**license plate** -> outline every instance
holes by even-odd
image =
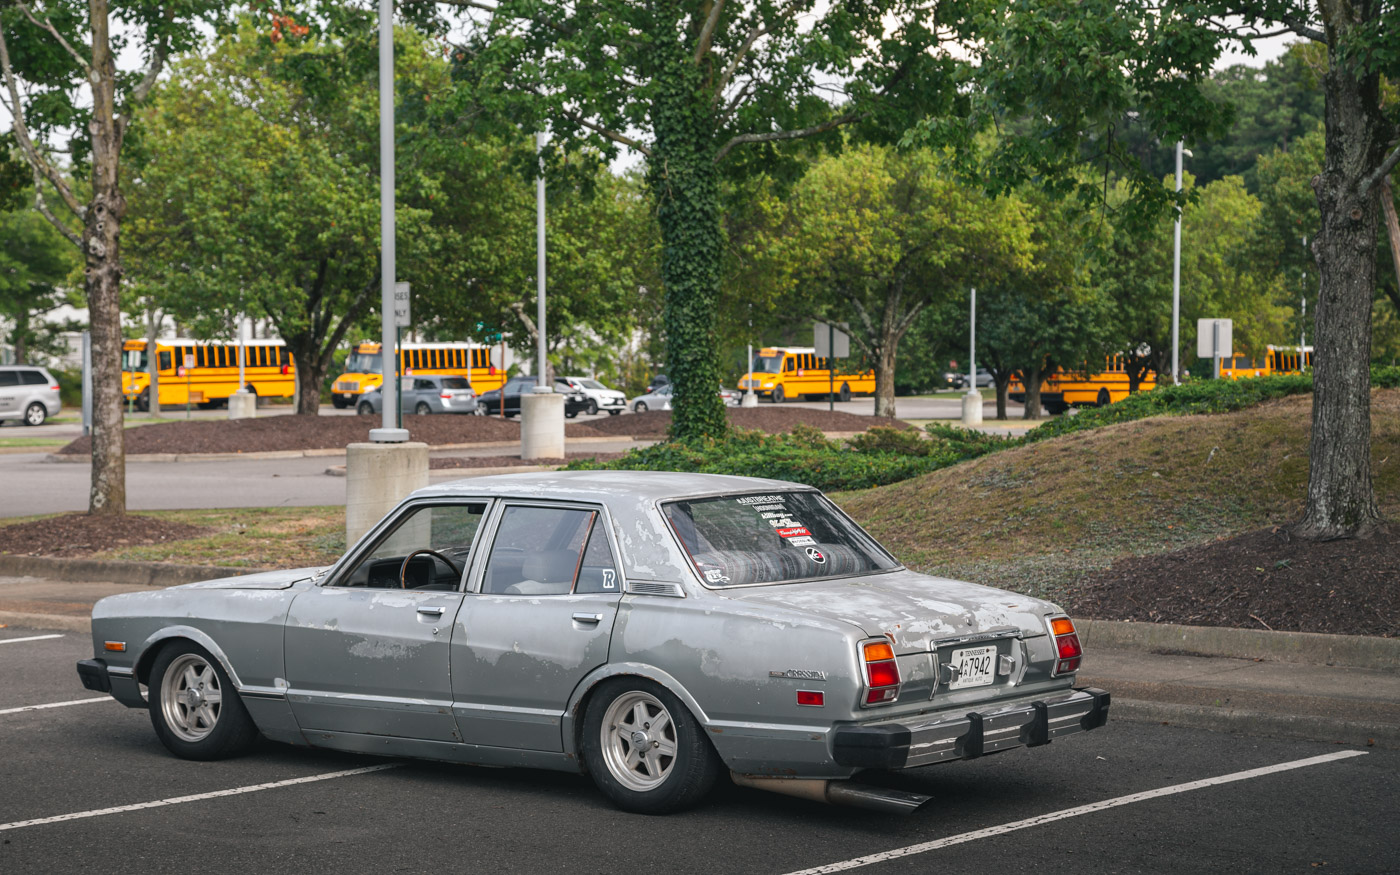
[[[994,681],[997,655],[995,645],[957,650],[951,654],[950,664],[958,670],[957,677],[949,683],[949,689],[958,689],[990,685]]]

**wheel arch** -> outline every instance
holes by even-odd
[[[204,632],[194,627],[181,625],[164,628],[152,634],[142,643],[141,652],[134,667],[134,674],[139,682],[149,685],[149,677],[151,668],[160,651],[171,645],[180,641],[187,641],[199,645],[218,661],[237,691],[242,691],[243,685],[227,654]]]
[[[617,678],[632,677],[656,683],[678,698],[700,725],[707,728],[710,721],[696,699],[679,680],[669,673],[648,664],[632,662],[601,665],[586,676],[574,690],[562,719],[561,732],[565,754],[575,759],[582,769],[581,742],[587,708],[602,683]]]

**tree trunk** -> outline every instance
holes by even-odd
[[[1039,419],[1042,414],[1041,396],[1042,374],[1042,368],[1037,366],[1022,370],[1022,378],[1025,389],[1025,398],[1023,414],[1023,419]]]
[[[1387,295],[1400,315],[1400,224],[1394,204],[1394,197],[1389,177],[1383,177],[1380,187],[1380,199],[1397,285],[1396,293],[1386,288]]]
[[[1008,390],[1011,374],[998,374],[994,374],[994,383],[996,394],[996,418],[999,422],[1008,420],[1007,408]]]
[[[314,339],[302,338],[295,343],[289,338],[285,340],[295,359],[297,396],[296,401],[296,415],[318,416],[322,384],[327,371]],[[390,392],[393,386],[385,385],[383,391]],[[385,354],[392,356],[392,350]]]
[[[892,419],[896,417],[896,401],[894,391],[894,385],[896,366],[896,352],[898,340],[891,337],[888,331],[882,331],[879,345],[876,350],[875,369],[876,383],[874,401],[874,416],[879,417],[887,417]]]
[[[1313,244],[1321,279],[1315,325],[1314,390],[1307,505],[1297,533],[1313,540],[1367,535],[1373,531],[1380,519],[1371,480],[1370,359],[1371,315],[1375,276],[1378,185],[1364,190],[1364,181],[1383,162],[1387,140],[1385,119],[1380,110],[1379,75],[1372,73],[1358,80],[1352,62],[1335,49],[1341,38],[1332,36],[1328,70],[1324,77],[1326,141],[1324,171],[1311,180],[1321,213],[1321,229]],[[1354,29],[1350,8],[1327,2],[1319,4],[1330,31]]]
[[[18,365],[27,364],[28,347],[27,338],[29,331],[29,313],[22,310],[15,314],[15,325],[11,335],[14,354],[14,363]]]
[[[122,515],[126,510],[123,404],[121,385],[121,346],[120,287],[122,272],[119,245],[119,227],[127,206],[120,189],[119,163],[122,135],[114,113],[115,61],[110,46],[106,2],[92,0],[90,12],[92,33],[92,88],[93,102],[91,122],[92,197],[85,216],[82,237],[86,297],[88,302],[92,357],[92,454],[89,514]]]
[[[715,332],[715,315],[722,247],[718,178],[714,157],[714,124],[701,74],[683,43],[675,38],[657,41],[658,66],[672,68],[658,72],[654,81],[661,86],[651,107],[655,138],[647,179],[655,200],[663,247],[661,270],[665,285],[663,319],[667,349],[667,368],[674,387],[671,438],[684,440],[723,436],[729,429],[723,403],[718,394],[720,379]]]

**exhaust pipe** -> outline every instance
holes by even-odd
[[[853,784],[845,780],[807,779],[745,775],[731,771],[731,778],[736,785],[829,804],[853,807],[889,813],[910,814],[931,800],[932,796],[885,788]]]

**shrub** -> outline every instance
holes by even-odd
[[[917,430],[882,426],[875,426],[848,439],[847,444],[853,451],[864,454],[892,452],[915,456],[927,456],[934,450],[934,444],[924,439]]]

